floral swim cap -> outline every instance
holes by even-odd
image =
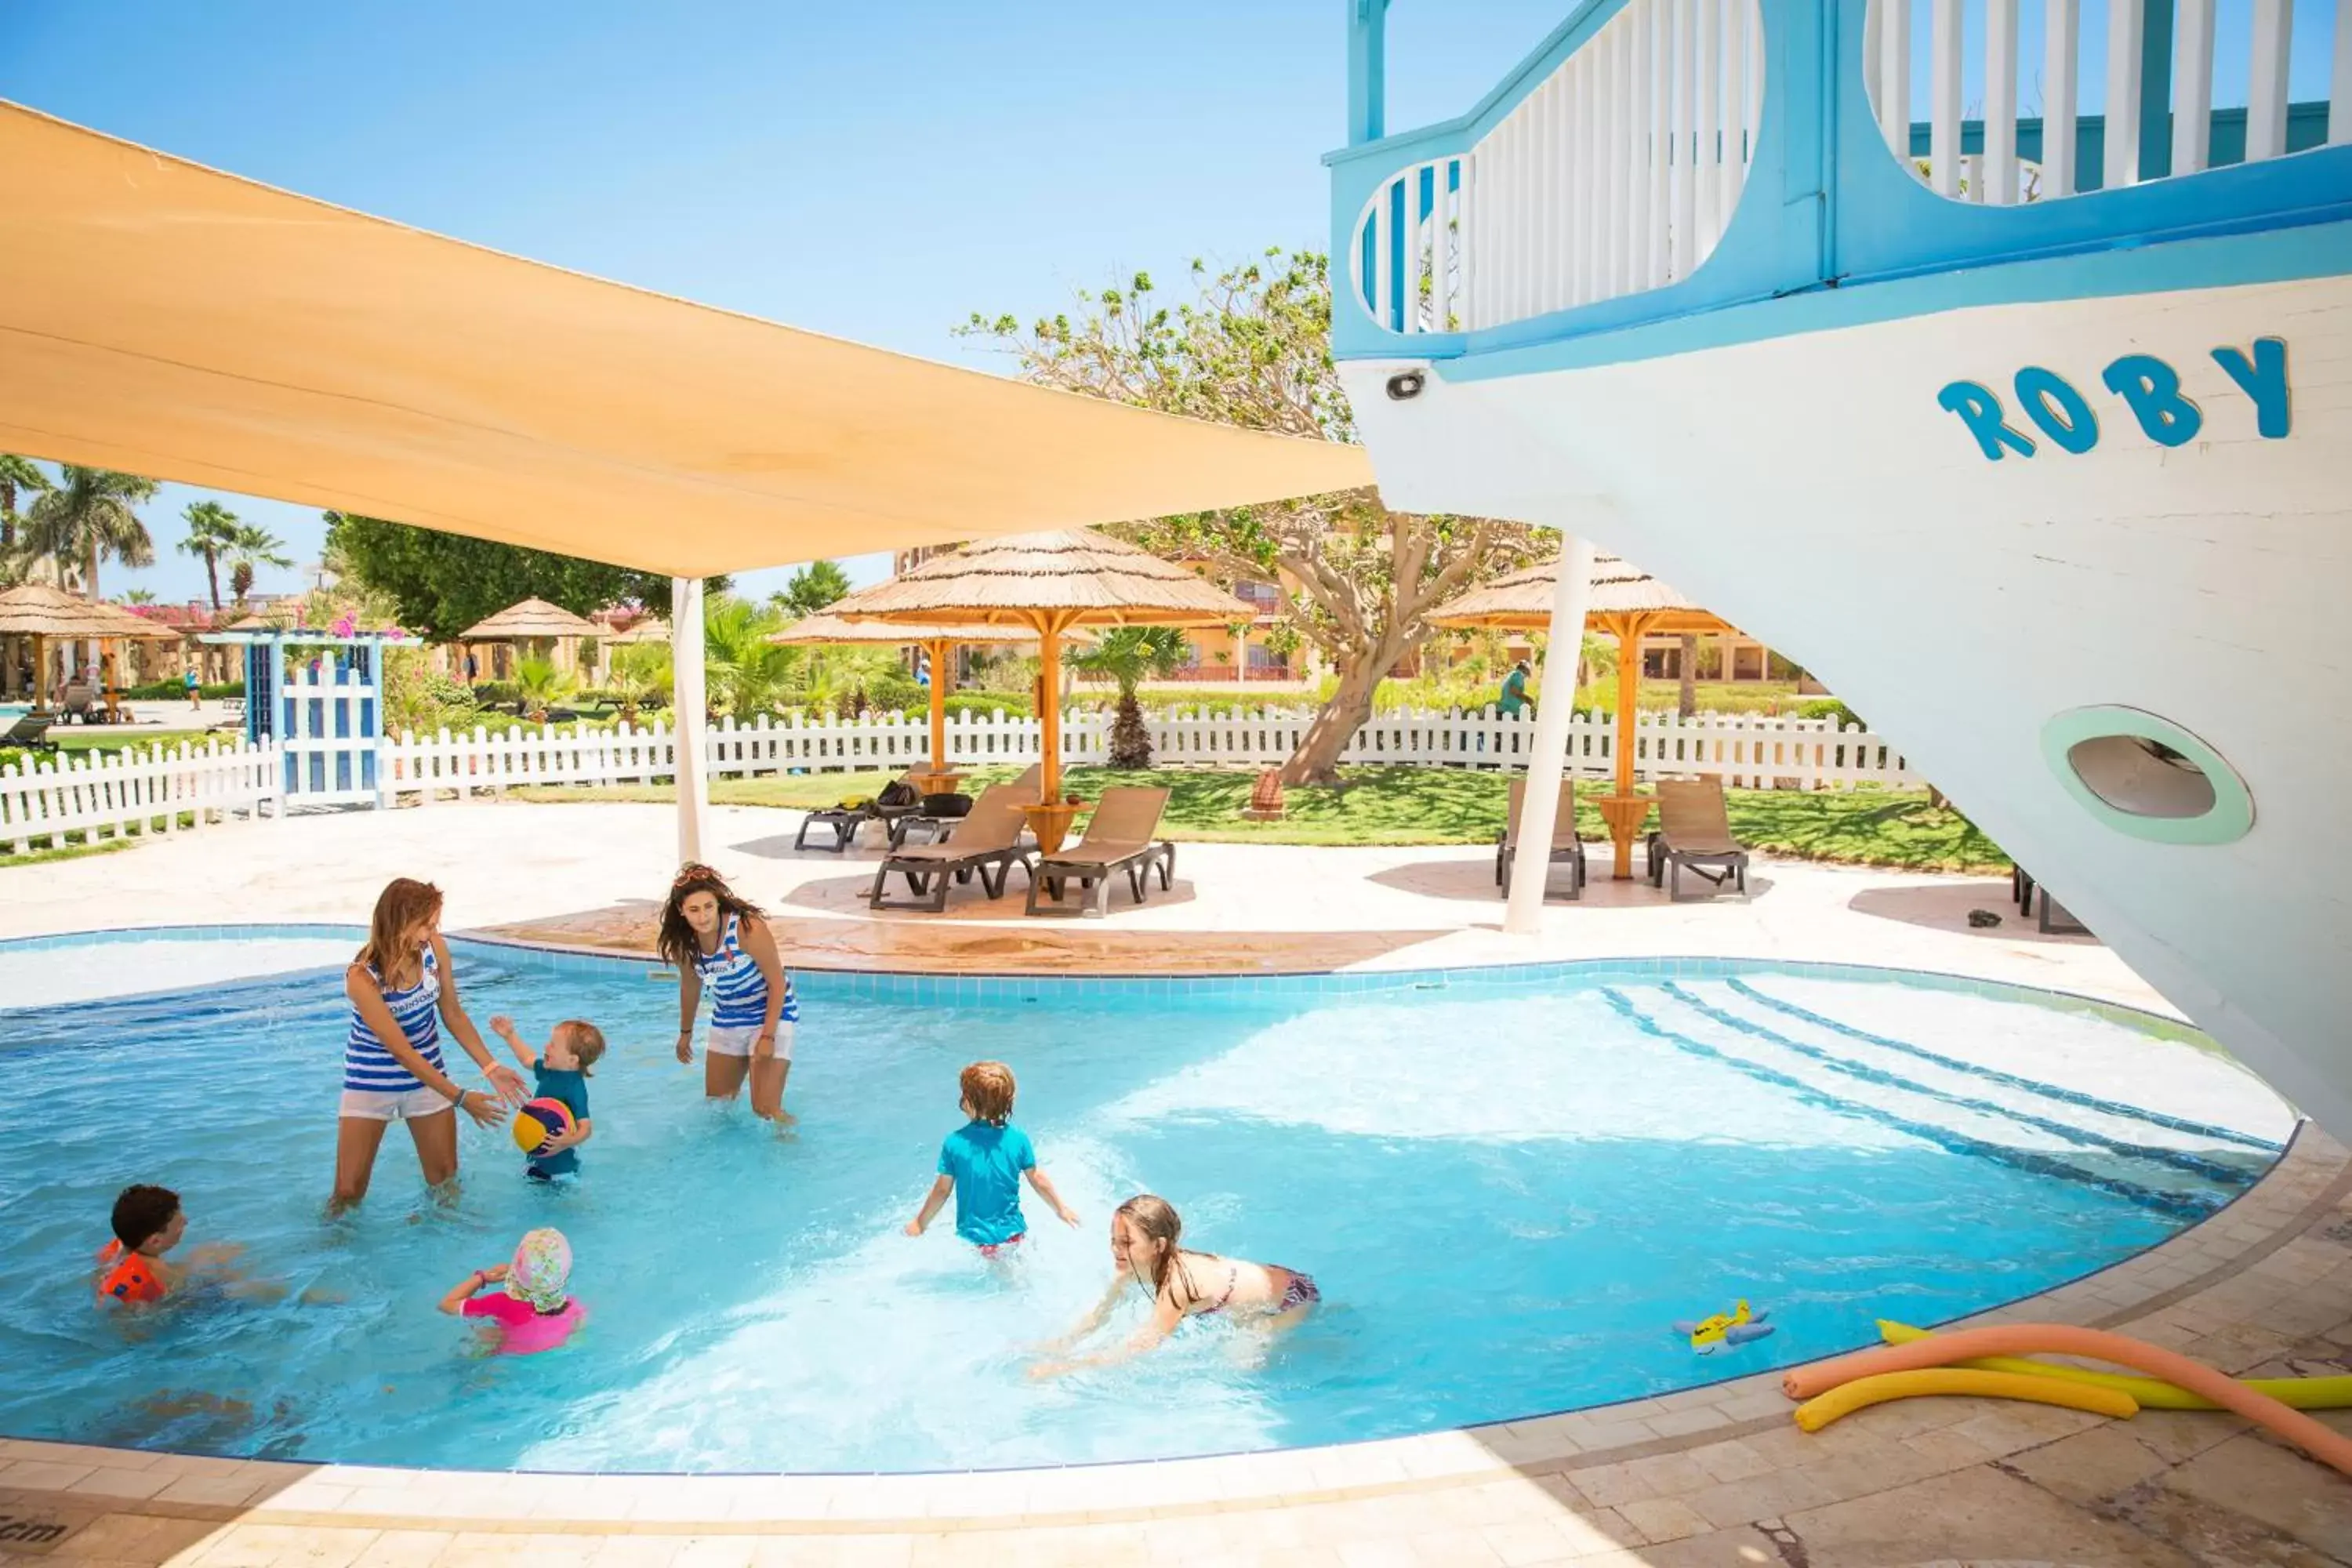
[[[567,1285],[573,1260],[568,1241],[560,1230],[543,1226],[527,1233],[517,1247],[505,1284],[506,1293],[544,1313],[562,1309],[568,1299]]]

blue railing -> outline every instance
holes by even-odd
[[[1326,158],[1333,175],[1334,345],[1342,357],[1450,358],[1607,332],[1799,294],[2011,261],[2131,249],[2175,239],[2305,226],[2352,217],[2352,71],[2339,65],[2329,102],[2284,102],[2286,37],[2276,17],[2253,39],[2254,80],[2247,107],[2212,110],[2213,0],[2111,0],[2107,114],[2075,115],[2076,82],[2045,83],[2045,113],[2017,116],[2016,0],[1990,0],[1982,58],[1963,77],[1958,0],[1939,0],[1914,56],[1909,6],[1846,0],[1588,0],[1467,115],[1407,133],[1382,136],[1383,0],[1350,0],[1350,132],[1365,139]],[[2077,7],[2050,0],[2049,58],[2031,73],[2072,69]],[[1908,112],[1914,61],[1928,68],[1928,118]],[[1982,84],[1983,110],[1960,119],[1962,80]],[[2121,115],[2132,132],[2111,151],[2108,126]],[[2063,158],[2043,142],[2071,123]]]

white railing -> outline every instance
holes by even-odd
[[[1663,287],[1691,276],[1716,248],[1744,192],[1764,92],[1762,28],[1754,0],[1632,0],[1503,118],[1468,153],[1424,162],[1391,176],[1365,206],[1351,257],[1359,296],[1382,327],[1403,333],[1481,329]]]
[[[284,815],[282,755],[275,745],[210,742],[201,749],[186,745],[0,766],[0,854],[38,847],[60,847],[72,834],[89,842],[130,834],[173,833],[184,826],[200,828],[241,815],[257,820],[266,807]]]
[[[1926,783],[1884,737],[1832,721],[1738,714],[1643,714],[1637,721],[1634,742],[1636,777],[1715,775],[1740,787],[1820,789],[1870,784],[1912,788]],[[567,728],[402,738],[383,742],[378,773],[387,801],[413,795],[425,801],[526,786],[646,783],[674,776],[674,734],[658,723],[648,730]],[[929,756],[929,723],[923,716],[887,715],[851,721],[792,719],[714,726],[706,738],[710,776],[905,768]],[[1487,710],[1399,712],[1377,715],[1352,738],[1342,757],[1348,763],[1507,768],[1524,765],[1533,743],[1534,721]],[[1259,768],[1278,765],[1297,748],[1316,716],[1311,706],[1223,714],[1178,710],[1147,716],[1158,765]],[[946,724],[949,760],[955,764],[1026,763],[1040,754],[1040,726],[1035,719],[1001,713],[951,715]],[[1570,722],[1570,767],[1586,777],[1610,774],[1614,767],[1615,722],[1608,714],[1578,713]],[[1107,760],[1111,714],[1087,710],[1065,719],[1062,754],[1073,765]]]
[[[1864,36],[1866,79],[1888,148],[1915,173],[1913,81],[1923,66],[1928,81],[1927,183],[1948,198],[1984,205],[2011,205],[2083,195],[2077,152],[2083,99],[2083,0],[2041,0],[2042,51],[2040,62],[2021,62],[2020,0],[1927,0],[1925,36],[1916,31],[1914,0],[1870,0]],[[2149,44],[2146,0],[2105,0],[2103,155],[2098,189],[2118,189],[2155,176],[2142,166],[2142,131],[2149,117],[2169,117],[2169,174],[2194,174],[2218,163],[2253,162],[2284,155],[2290,149],[2289,65],[2294,33],[2294,0],[2252,0],[2245,17],[2247,76],[2243,85],[2216,77],[2217,0],[2177,0],[2171,39],[2155,39],[2158,57],[2169,59],[2170,101],[2147,101],[2144,63]],[[2336,0],[2326,142],[2352,143],[2352,0]],[[2041,121],[2041,159],[2033,165],[2021,156],[2021,73],[2038,83],[2040,101],[2025,118]],[[1964,83],[1978,87],[1978,114],[1969,115]],[[1980,121],[1979,151],[1966,151],[1964,138]],[[1969,59],[1967,39],[1981,40],[1982,59]]]

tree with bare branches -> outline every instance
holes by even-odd
[[[1389,511],[1370,489],[1114,526],[1111,531],[1166,558],[1197,561],[1222,584],[1276,578],[1289,590],[1278,629],[1318,648],[1336,671],[1339,684],[1281,773],[1286,784],[1335,783],[1338,760],[1349,739],[1370,717],[1378,681],[1435,635],[1427,616],[1475,584],[1526,563],[1542,547],[1528,524]],[[1013,317],[973,317],[959,334],[991,340],[1012,353],[1027,379],[1046,385],[1184,416],[1299,437],[1352,442],[1354,420],[1329,353],[1330,288],[1326,257],[1278,249],[1213,275],[1203,262],[1192,263],[1193,299],[1170,307],[1157,302],[1150,276],[1139,274],[1128,288],[1080,292],[1076,310],[1024,326]]]

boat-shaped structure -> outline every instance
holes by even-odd
[[[1591,0],[1467,115],[1405,135],[1383,133],[1384,0],[1349,0],[1352,144],[1333,155],[1334,344],[1388,503],[1402,510],[1507,516],[1560,527],[1641,562],[1818,674],[2153,984],[2337,1135],[2352,1135],[2352,4],[2110,0]]]

